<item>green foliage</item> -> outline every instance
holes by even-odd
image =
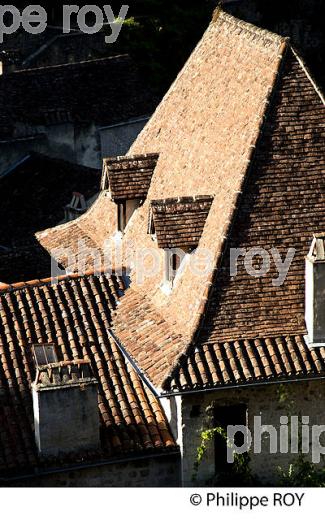
[[[194,472],[192,478],[195,482],[197,478],[199,467],[210,444],[214,439],[217,434],[221,435],[229,448],[233,450],[234,461],[229,470],[222,471],[206,484],[213,485],[243,485],[247,486],[252,485],[257,485],[257,480],[251,473],[249,466],[249,456],[247,453],[243,454],[238,454],[234,451],[234,447],[230,442],[227,436],[226,430],[220,426],[218,427],[206,429],[201,432],[201,443],[197,449],[197,456],[194,465]]]
[[[140,23],[136,21],[134,17],[130,17],[124,20],[123,24],[124,27],[133,28],[138,28],[140,27]]]
[[[294,462],[290,464],[288,469],[284,470],[280,467],[278,467],[279,476],[280,480],[279,484],[288,487],[325,487],[325,468],[318,468],[312,463],[306,460],[304,456],[301,453],[298,458]]]
[[[211,20],[213,10],[215,6],[214,1],[206,0],[199,2],[192,0],[178,0],[174,2],[166,2],[166,0],[140,0],[129,7],[129,17],[123,25],[118,41],[111,46],[111,51],[115,53],[130,53],[146,75],[150,84],[154,86],[158,92],[163,93],[175,78]]]
[[[297,415],[294,413],[295,407],[295,402],[290,396],[290,392],[287,384],[280,384],[277,389],[277,395],[279,404],[281,405],[286,412],[288,416]]]
[[[298,457],[291,463],[287,469],[280,467],[277,468],[279,476],[279,485],[291,487],[299,486],[304,487],[325,487],[325,468],[317,466],[311,462],[307,460],[301,452],[302,446],[301,430],[299,427],[299,437],[298,441],[299,451]],[[290,397],[290,393],[288,385],[283,385],[284,384],[278,386],[278,398],[279,404],[286,410],[288,417],[298,416],[300,427],[302,423],[301,418],[297,413],[295,409],[295,401]]]

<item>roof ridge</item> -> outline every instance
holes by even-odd
[[[193,195],[176,197],[161,199],[155,199],[150,201],[150,205],[152,206],[161,205],[176,204],[180,203],[197,202],[213,201],[214,197],[214,195],[209,194],[211,195]]]
[[[117,59],[126,58],[131,59],[129,54],[125,53],[114,56],[110,56],[91,60],[86,60],[78,62],[58,64],[34,68],[29,68],[13,71],[8,77],[28,72],[29,73],[33,72],[34,73],[41,71],[56,69],[63,68],[73,67],[77,68],[79,66],[85,66],[91,64],[99,63],[107,61],[113,61]],[[6,76],[2,76],[5,78]]]
[[[303,70],[314,89],[320,98],[324,106],[325,104],[325,96],[321,87],[317,84],[304,60],[296,50],[293,45],[290,44],[290,48],[292,53],[298,62],[300,66]]]
[[[261,28],[249,22],[240,19],[224,11],[221,6],[220,6],[215,9],[212,20],[211,24],[217,24],[220,18],[221,19],[233,25],[241,28],[253,34],[261,36],[265,36],[269,38],[274,42],[289,41],[290,39],[289,37],[285,37],[278,34],[267,29]]]
[[[122,155],[114,156],[110,156],[103,159],[104,164],[108,164],[110,162],[121,162],[125,161],[126,162],[132,160],[142,160],[148,158],[148,159],[155,158],[159,158],[159,153],[145,153],[141,154]]]
[[[109,274],[112,276],[117,276],[115,270],[109,271],[105,268],[99,269],[93,269],[86,271],[83,273],[72,273],[51,277],[26,281],[11,283],[13,284],[0,283],[0,295],[4,293],[11,292],[17,290],[21,290],[29,288],[38,287],[54,283],[76,279],[102,275],[103,274]]]

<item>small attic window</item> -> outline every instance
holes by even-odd
[[[186,254],[186,252],[180,249],[175,250],[167,249],[165,251],[165,282],[169,283],[172,286],[178,273],[181,266],[183,260]]]
[[[121,201],[117,203],[118,219],[118,231],[123,232],[126,226],[126,201]]]
[[[38,367],[58,362],[54,344],[35,344],[32,346],[33,354],[36,366]]]
[[[117,226],[119,232],[124,233],[126,227],[136,209],[137,209],[142,205],[142,200],[138,199],[133,199],[129,200],[121,200],[117,201]]]

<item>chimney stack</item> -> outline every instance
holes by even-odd
[[[325,346],[325,233],[314,235],[314,237],[309,252],[306,258],[305,269],[305,317],[308,334],[307,341],[310,346]]]
[[[77,218],[86,212],[88,208],[87,209],[87,204],[84,195],[80,193],[76,192],[74,192],[70,204],[66,205],[64,209],[65,209],[65,222],[68,222],[73,220]]]
[[[57,362],[39,366],[37,370],[36,379],[32,385],[36,445],[41,456],[56,456],[60,454],[90,450],[96,450],[100,448],[98,398],[98,383],[92,374],[89,361],[76,360],[71,362]]]

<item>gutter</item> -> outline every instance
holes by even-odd
[[[124,358],[128,361],[139,376],[143,383],[148,387],[155,397],[159,399],[160,395],[157,390],[152,384],[141,369],[137,365],[134,360],[128,353],[126,349],[111,329],[106,330],[120,351]]]
[[[194,390],[188,390],[172,392],[164,393],[157,397],[160,398],[168,398],[176,396],[183,396],[203,393],[221,391],[226,391],[229,389],[235,389],[242,388],[246,389],[259,387],[271,385],[276,385],[293,383],[298,382],[307,382],[314,381],[325,380],[325,376],[316,376],[314,377],[306,377],[291,379],[276,380],[260,382],[253,383],[235,384],[205,388]]]
[[[175,450],[170,452],[160,453],[152,453],[149,455],[140,455],[128,457],[114,459],[91,463],[77,464],[75,465],[52,469],[28,474],[21,476],[16,476],[7,478],[1,477],[0,480],[0,484],[12,482],[25,480],[29,480],[41,477],[50,475],[55,474],[65,473],[70,471],[81,470],[106,466],[143,460],[146,460],[152,458],[160,458],[168,456],[179,456],[179,451],[176,447]]]

